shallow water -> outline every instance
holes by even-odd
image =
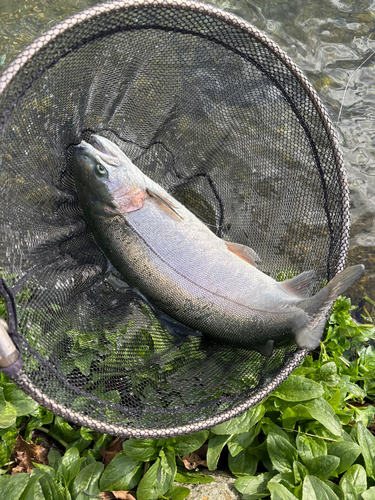
[[[207,2],[239,15],[263,31],[284,49],[306,74],[318,92],[336,127],[343,151],[349,178],[351,195],[351,243],[348,263],[363,263],[366,267],[366,274],[360,283],[351,288],[350,294],[356,304],[365,293],[375,300],[375,82],[374,78],[375,50],[375,1],[365,0],[317,0],[311,4],[300,0],[215,0]],[[4,69],[19,52],[41,33],[60,20],[80,10],[97,4],[97,0],[0,0],[0,71]]]

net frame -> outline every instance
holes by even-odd
[[[335,270],[331,270],[331,277],[344,269],[349,243],[349,192],[343,158],[336,133],[327,112],[316,92],[303,73],[282,49],[263,33],[247,22],[234,15],[212,6],[191,1],[172,0],[156,0],[134,1],[117,1],[99,5],[74,15],[50,29],[31,44],[13,61],[0,77],[0,103],[5,102],[7,106],[1,106],[0,135],[7,120],[16,106],[22,94],[35,79],[39,78],[41,71],[47,70],[49,66],[54,64],[54,60],[48,60],[48,47],[54,46],[54,58],[61,58],[68,49],[64,45],[64,32],[82,28],[82,46],[90,39],[90,33],[84,29],[92,19],[125,9],[144,8],[178,9],[199,15],[220,19],[236,30],[240,30],[258,41],[278,58],[296,78],[307,94],[317,110],[330,141],[340,182],[340,188],[342,199],[342,216],[340,252]],[[23,370],[13,375],[15,382],[39,403],[56,414],[97,431],[142,438],[183,435],[212,427],[238,415],[256,404],[278,387],[301,362],[307,354],[307,350],[296,350],[287,365],[282,368],[272,380],[259,387],[257,393],[233,409],[205,420],[188,425],[174,426],[166,428],[138,428],[112,425],[72,410],[42,392],[33,382]],[[34,73],[30,72],[28,62],[39,57],[44,60],[42,69],[36,64]],[[28,84],[23,83],[17,93],[17,79],[22,72],[22,82],[29,80]],[[108,33],[114,28],[109,26]],[[15,94],[16,98],[11,97]]]

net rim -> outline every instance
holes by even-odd
[[[281,384],[303,360],[308,353],[306,349],[298,349],[293,355],[289,363],[279,371],[277,376],[273,378],[271,384],[267,381],[257,390],[256,394],[247,399],[244,403],[237,405],[234,409],[223,412],[214,417],[179,426],[161,427],[154,428],[150,427],[138,428],[113,424],[96,419],[68,408],[60,403],[49,397],[34,385],[26,373],[22,369],[13,380],[29,395],[37,402],[55,414],[64,418],[71,422],[79,424],[98,432],[138,439],[175,437],[194,433],[211,428],[238,416],[258,403],[259,403]]]
[[[221,20],[253,37],[276,56],[287,68],[304,88],[319,115],[330,142],[335,160],[342,198],[342,218],[340,248],[340,255],[336,268],[336,273],[344,270],[349,245],[348,238],[350,224],[349,219],[349,193],[342,152],[331,120],[318,94],[301,70],[284,51],[264,33],[246,21],[232,13],[226,12],[216,7],[191,0],[130,0],[120,1],[116,0],[92,7],[68,17],[45,32],[24,49],[10,64],[0,76],[0,98],[8,86],[17,82],[17,75],[29,60],[42,50],[45,49],[68,30],[79,24],[85,23],[94,18],[127,9],[156,7],[161,8],[178,9],[198,13]],[[117,435],[124,435],[138,438],[175,436],[188,434],[212,427],[239,415],[256,404],[278,387],[303,360],[307,354],[307,350],[298,350],[271,381],[267,383],[267,392],[262,385],[255,394],[231,410],[219,413],[217,416],[187,425],[165,428],[132,428],[105,423],[70,409],[49,397],[34,385],[25,372],[21,371],[13,380],[39,403],[61,416],[79,424],[88,426],[100,432],[107,432]]]

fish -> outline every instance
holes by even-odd
[[[226,241],[215,235],[208,226],[160,185],[144,174],[125,154],[118,146],[108,139],[98,135],[92,135],[89,142],[82,141],[74,147],[72,155],[73,175],[77,193],[82,210],[96,242],[111,264],[129,285],[140,292],[151,304],[174,322],[201,334],[210,340],[240,348],[256,350],[266,357],[271,356],[276,343],[293,340],[300,349],[314,350],[321,341],[327,317],[334,301],[364,273],[364,266],[360,264],[349,267],[335,276],[327,285],[310,298],[309,291],[317,278],[314,270],[304,272],[293,278],[278,282],[258,268],[260,258],[254,249],[239,243]]]

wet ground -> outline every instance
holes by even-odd
[[[239,15],[265,32],[286,51],[307,75],[322,99],[337,129],[344,154],[350,184],[352,229],[348,264],[363,263],[366,267],[366,273],[363,279],[349,291],[353,301],[357,305],[365,294],[375,299],[375,81],[374,75],[375,53],[375,1],[363,0],[318,0],[310,3],[302,0],[215,0],[207,2]],[[60,20],[75,12],[99,3],[95,0],[0,0],[0,71],[4,69],[18,53],[38,35]]]

